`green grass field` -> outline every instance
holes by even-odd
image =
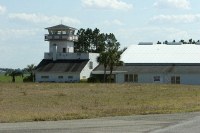
[[[4,74],[0,74],[0,83],[7,83],[12,82],[12,77],[10,76],[5,76]],[[16,82],[20,82],[18,83],[23,82],[23,78],[20,76],[16,76]]]
[[[171,85],[147,84],[91,84],[83,83],[71,84],[49,83],[0,83],[0,122],[8,122],[31,121],[63,120],[76,119],[91,118],[113,116],[119,116],[141,114],[145,115],[148,114],[175,113],[180,112],[187,112],[200,111],[200,86]]]

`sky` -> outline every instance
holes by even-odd
[[[200,7],[199,9],[200,1],[198,0],[55,0],[0,0],[0,68],[11,68],[15,69],[19,68],[23,69],[28,65],[33,64],[37,65],[44,57],[44,52],[48,52],[48,42],[44,42],[44,34],[47,34],[46,27],[62,24],[73,27],[77,29],[84,28],[98,28],[103,33],[114,33],[122,48],[141,42],[155,42],[160,41],[162,42],[166,40],[170,41],[183,39],[187,41],[191,38],[195,40],[200,40]]]

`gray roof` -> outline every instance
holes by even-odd
[[[71,27],[61,24],[59,25],[58,25],[46,28],[44,29],[53,30],[70,30],[68,29],[73,30],[77,30],[75,28]]]
[[[121,72],[136,73],[200,73],[200,64],[134,64],[127,66],[118,66],[114,67],[113,73]],[[100,65],[94,69],[93,71],[94,75],[96,73],[103,73],[104,69],[105,68],[101,65]],[[108,71],[109,71],[108,67],[107,70]]]
[[[83,68],[84,68],[88,61],[89,60],[55,60],[57,61],[43,59],[39,64],[36,69],[36,72],[51,72],[66,73],[77,72],[81,72]]]

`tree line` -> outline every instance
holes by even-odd
[[[196,41],[191,38],[192,39],[190,39],[187,41],[186,41],[182,39],[179,41],[174,40],[171,42],[175,42],[173,43],[178,42],[179,42],[183,44],[193,44],[200,43],[200,40],[198,40]],[[158,40],[157,44],[168,44],[169,43],[166,39],[163,43],[159,41]]]
[[[27,65],[27,67],[21,70],[22,69],[7,69],[5,75],[6,76],[11,76],[12,78],[12,82],[15,82],[16,81],[16,77],[19,76],[21,76],[22,77],[24,82],[34,82],[35,78],[34,80],[34,71],[36,67],[34,64],[30,64],[32,65]],[[24,74],[29,74],[29,76],[24,77]]]

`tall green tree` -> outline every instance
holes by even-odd
[[[121,51],[119,50],[120,46],[120,44],[115,37],[113,33],[109,33],[111,34],[106,34],[105,37],[105,51],[100,53],[100,55],[98,59],[99,59],[98,62],[103,65],[104,65],[104,81],[105,83],[106,75],[106,68],[108,67],[110,71],[109,76],[109,82],[113,81],[112,80],[112,76],[113,72],[115,66],[120,65],[123,63],[120,61],[120,57],[123,52],[126,49],[121,50]]]
[[[83,52],[87,53],[90,52],[99,53],[104,51],[105,49],[105,35],[102,33],[100,33],[100,30],[96,28],[93,30],[89,28],[85,29],[80,28],[82,29],[78,30],[77,35],[79,36],[78,38],[78,42],[75,42],[75,52]]]
[[[104,77],[103,81],[105,84],[106,80],[106,70],[108,66],[109,61],[108,63],[109,59],[108,56],[108,52],[101,52],[98,58],[97,57],[97,62],[102,65],[104,66]]]
[[[85,29],[81,28],[82,29],[78,30],[77,34],[78,36],[78,42],[75,42],[75,47],[74,48],[75,52],[84,52],[85,51],[86,43],[86,38],[85,31],[86,33]]]
[[[117,40],[114,34],[112,33],[111,33],[107,35],[106,38],[107,45],[106,45],[108,53],[108,61],[109,59],[108,63],[109,62],[108,64],[110,72],[109,81],[110,83],[112,80],[112,75],[114,67],[120,64],[121,63],[120,60],[121,53],[119,49],[120,49],[120,44]]]
[[[34,64],[30,64],[32,65],[26,65],[28,66],[24,69],[31,75],[29,77],[32,82],[34,82],[35,77],[34,79],[35,76],[34,75],[34,71],[36,67]]]

